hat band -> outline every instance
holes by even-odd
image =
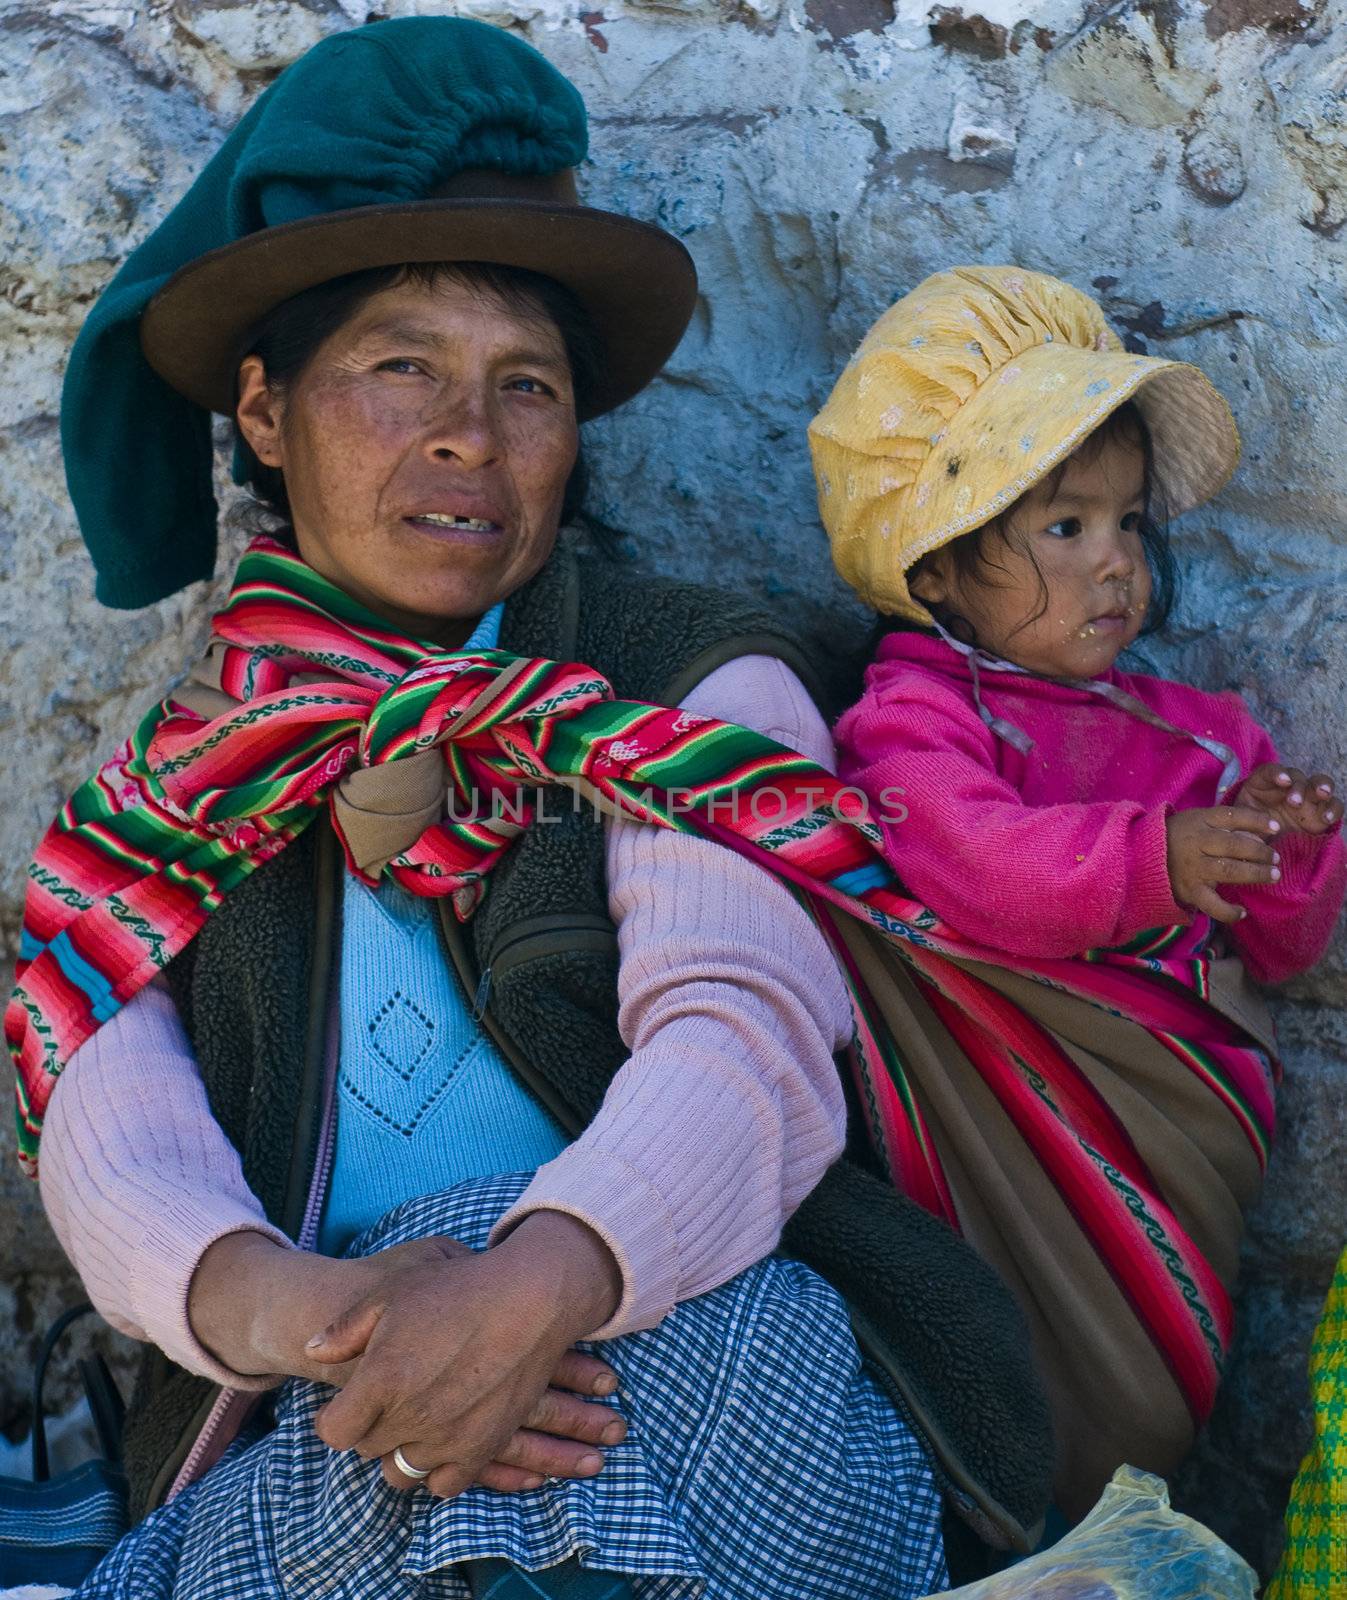
[[[472,168],[459,171],[426,193],[426,199],[472,199],[527,200],[572,206],[579,204],[573,168],[563,168],[547,174],[517,174],[489,168]]]

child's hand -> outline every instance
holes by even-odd
[[[1221,898],[1216,887],[1222,884],[1262,884],[1279,880],[1278,854],[1266,840],[1278,834],[1282,824],[1265,810],[1254,806],[1237,805],[1175,811],[1167,821],[1167,865],[1174,899],[1223,923],[1233,923],[1245,917],[1245,910]]]
[[[1297,768],[1278,763],[1264,763],[1252,771],[1235,796],[1235,805],[1255,807],[1276,818],[1285,829],[1315,835],[1326,833],[1342,815],[1342,807],[1335,799],[1334,781],[1325,773],[1308,776]]]

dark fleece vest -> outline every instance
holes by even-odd
[[[1048,1503],[1052,1447],[1046,1408],[1021,1315],[1000,1279],[947,1227],[900,1195],[875,1173],[858,1128],[851,1152],[834,1166],[786,1227],[782,1248],[819,1272],[847,1299],[861,1346],[896,1405],[927,1442],[951,1505],[991,1544],[1026,1549]],[[272,1221],[293,1237],[298,1233],[314,1174],[322,1112],[324,1041],[336,970],[341,861],[331,829],[322,818],[228,898],[168,973],[215,1115],[241,1155],[245,1176]],[[492,874],[485,901],[465,928],[442,906],[445,953],[511,1066],[572,1133],[588,1125],[627,1052],[617,1029],[617,943],[607,904],[602,825],[563,790],[547,791],[548,809],[562,820],[527,831]],[[543,571],[506,602],[500,646],[520,653],[587,662],[609,679],[620,696],[672,704],[724,661],[750,652],[778,656],[809,679],[809,665],[773,620],[726,595],[644,576],[562,545]],[[150,1350],[143,1364],[127,1423],[125,1449],[136,1515],[161,1502],[219,1390]]]

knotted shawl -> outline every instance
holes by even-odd
[[[492,651],[456,652],[400,636],[272,539],[256,539],[244,556],[202,665],[62,807],[31,863],[16,987],[6,1013],[6,1035],[17,1066],[20,1159],[34,1173],[43,1115],[57,1075],[74,1050],[184,948],[229,892],[328,809],[351,871],[370,885],[386,875],[416,895],[449,896],[460,920],[472,915],[493,866],[536,815],[541,790],[559,784],[600,809],[711,838],[748,856],[798,890],[835,948],[850,986],[857,1030],[850,1060],[879,1160],[901,1190],[966,1234],[1004,1273],[1027,1309],[1072,1471],[1093,1478],[1124,1458],[1164,1468],[1210,1411],[1231,1332],[1230,1297],[1242,1213],[1256,1196],[1273,1124],[1271,1030],[1237,963],[1214,956],[1202,924],[1150,931],[1123,948],[1036,962],[975,945],[910,896],[879,853],[880,834],[857,793],[802,756],[752,731],[674,708],[623,700],[589,667]]]

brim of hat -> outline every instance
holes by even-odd
[[[321,215],[255,232],[195,260],[177,273],[152,300],[141,317],[141,345],[149,364],[177,391],[206,410],[232,416],[236,403],[236,376],[246,337],[265,314],[293,295],[340,276],[372,268],[417,262],[480,262],[526,269],[554,279],[572,292],[591,317],[603,346],[599,377],[580,420],[605,413],[634,396],[655,377],[678,345],[693,312],[697,289],[696,269],[684,245],[659,228],[597,209],[531,200],[458,198],[372,206]]]
[[[1026,351],[985,382],[957,410],[913,484],[913,498],[928,529],[904,551],[905,566],[1000,515],[1065,460],[1119,407],[1134,399],[1151,435],[1155,500],[1166,515],[1175,517],[1211,499],[1231,477],[1241,456],[1238,431],[1227,403],[1201,371],[1188,364],[1124,352],[1088,350],[1052,343]]]

